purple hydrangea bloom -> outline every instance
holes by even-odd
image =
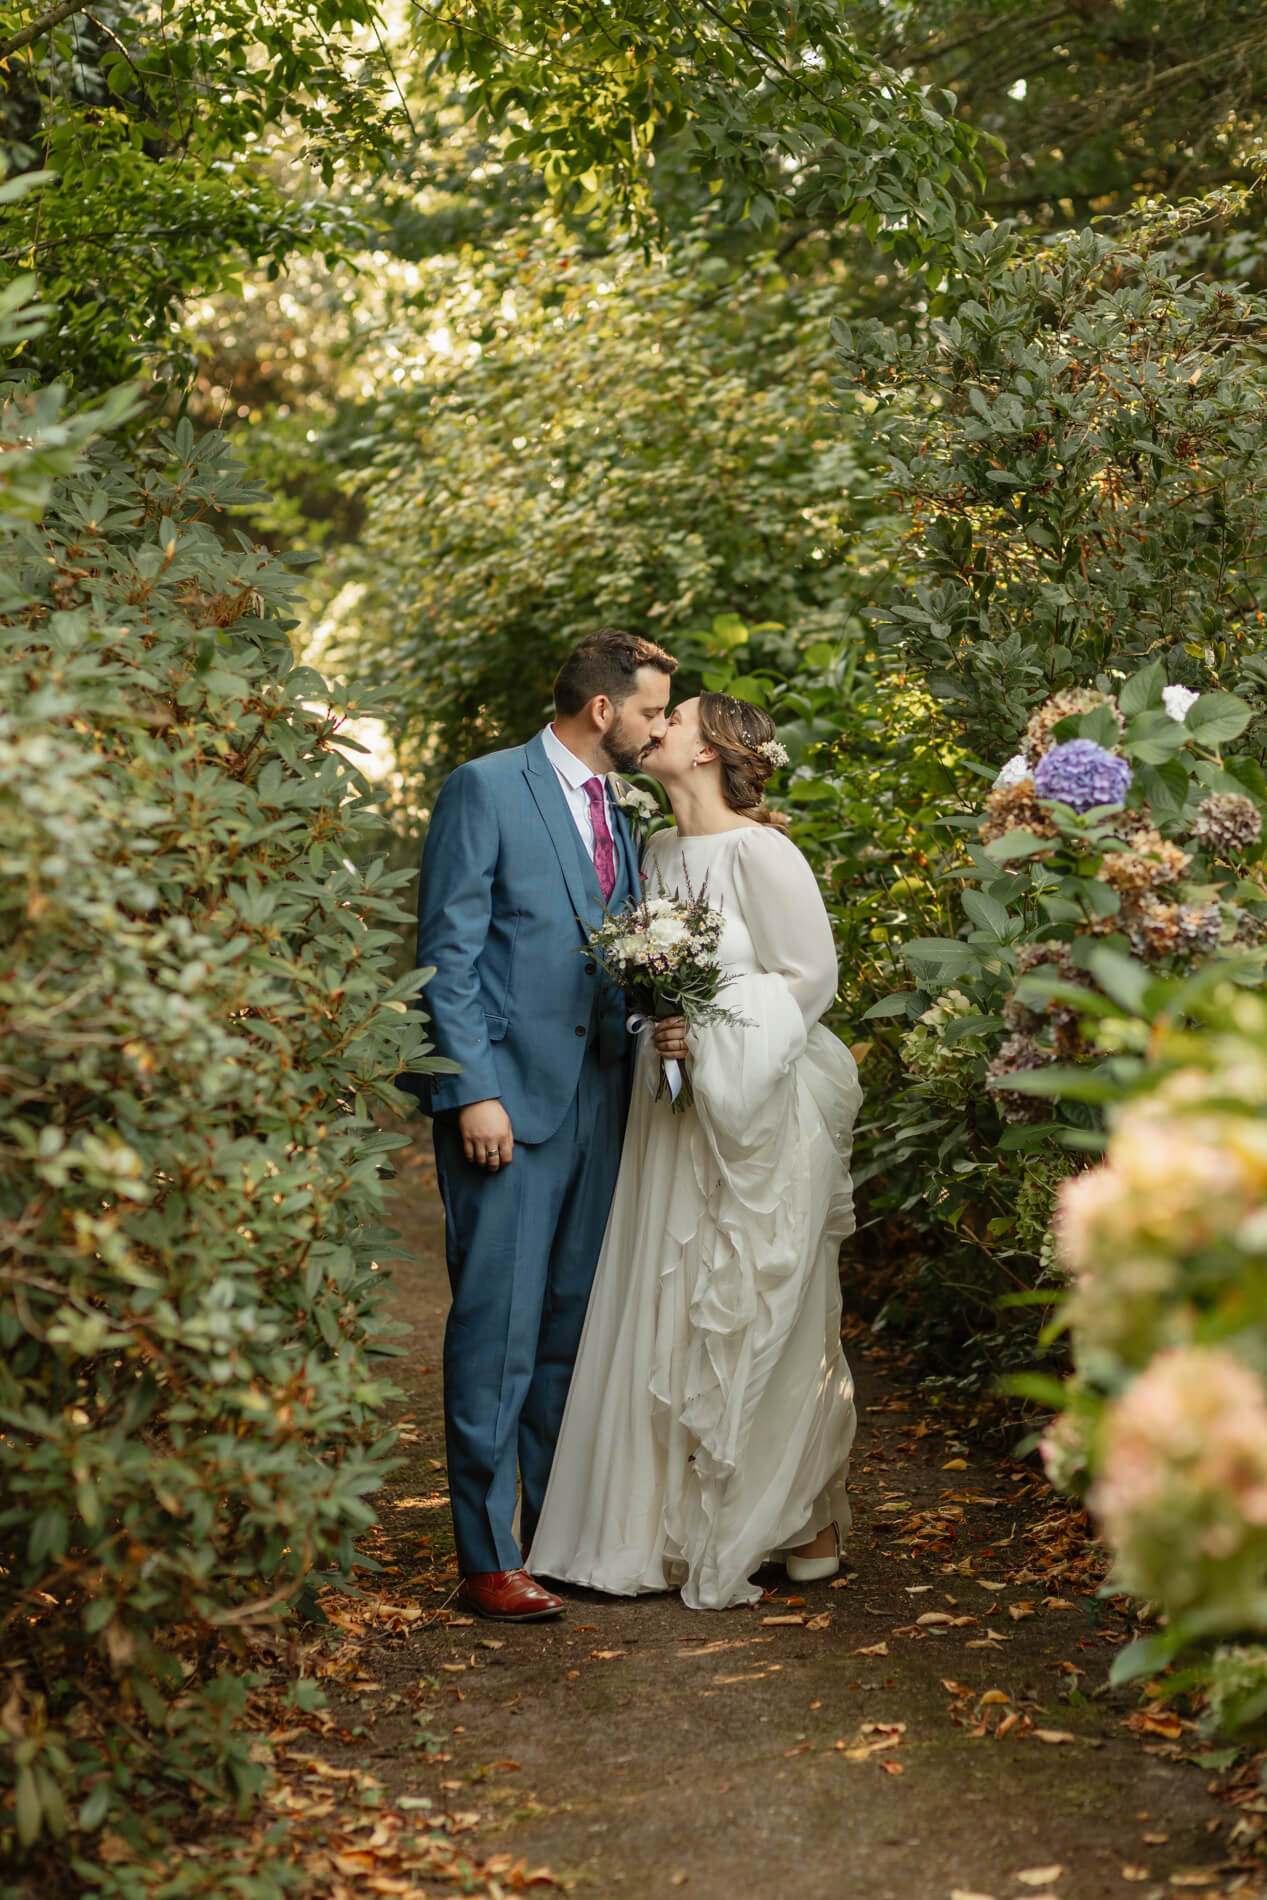
[[[1079,812],[1102,806],[1123,804],[1132,779],[1130,764],[1091,740],[1074,739],[1053,746],[1040,761],[1034,773],[1034,792],[1039,798],[1058,800]]]

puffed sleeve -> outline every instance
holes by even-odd
[[[822,1016],[834,998],[838,984],[838,962],[829,918],[814,873],[802,852],[775,827],[754,828],[744,834],[736,850],[733,871],[737,901],[763,970],[783,975],[808,1029]]]

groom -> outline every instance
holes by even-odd
[[[628,1045],[622,1000],[583,948],[588,929],[640,891],[636,849],[607,779],[611,771],[634,772],[663,735],[674,659],[645,638],[603,628],[571,652],[554,682],[555,719],[527,744],[470,761],[451,774],[437,798],[422,859],[417,964],[436,968],[425,994],[437,1053],[460,1063],[461,1073],[427,1078],[452,1296],[444,1349],[446,1441],[462,1605],[478,1614],[507,1621],[557,1616],[564,1605],[521,1567],[540,1512],[619,1164],[628,1094]],[[517,1473],[522,1491],[520,1541],[513,1535]]]

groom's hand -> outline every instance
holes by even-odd
[[[499,1099],[493,1098],[463,1106],[459,1111],[458,1122],[466,1157],[472,1163],[494,1173],[510,1163],[513,1155],[513,1132],[509,1117]]]
[[[688,1056],[687,1037],[688,1024],[685,1018],[673,1018],[656,1021],[654,1028],[654,1040],[656,1048],[662,1058],[682,1060]]]

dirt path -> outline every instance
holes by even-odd
[[[672,1596],[621,1603],[576,1590],[560,1623],[524,1627],[468,1622],[446,1607],[455,1579],[442,1464],[440,1342],[446,1301],[441,1220],[421,1140],[406,1158],[394,1218],[415,1251],[398,1269],[398,1317],[412,1328],[399,1377],[411,1394],[407,1466],[391,1484],[375,1549],[387,1572],[371,1588],[404,1610],[381,1641],[364,1625],[357,1665],[369,1687],[329,1686],[331,1715],[349,1745],[327,1756],[370,1766],[394,1799],[447,1821],[490,1878],[512,1891],[543,1866],[574,1890],[620,1900],[765,1900],[836,1900],[842,1893],[872,1900],[1078,1900],[1260,1890],[1221,1857],[1228,1813],[1212,1799],[1197,1737],[1132,1693],[1105,1692],[1106,1674],[1125,1625],[1100,1599],[1071,1511],[1045,1497],[1027,1468],[958,1443],[893,1376],[853,1346],[862,1410],[846,1582],[791,1592],[780,1569],[768,1572],[769,1600],[751,1610],[693,1615]]]

